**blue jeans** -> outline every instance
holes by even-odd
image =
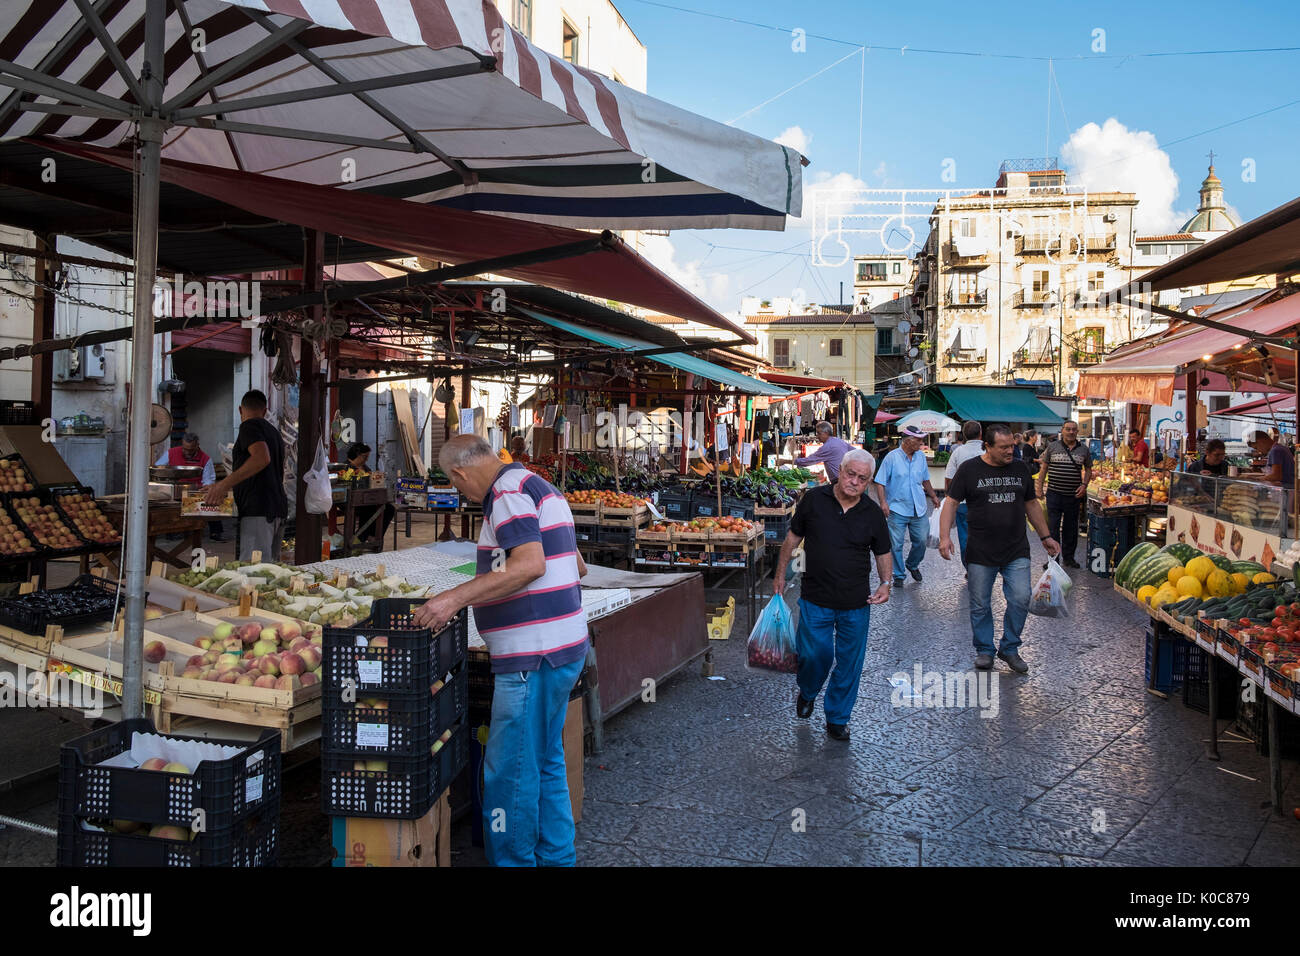
[[[968,536],[967,509],[966,502],[961,502],[956,509],[955,522],[959,541],[960,553],[964,566],[966,562],[966,552]]]
[[[902,579],[905,571],[917,570],[925,555],[929,524],[927,516],[923,515],[913,517],[899,514],[891,509],[887,522],[890,533],[893,553],[893,574],[896,579]],[[910,547],[905,567],[903,557],[903,548],[905,536],[910,536]]]
[[[1029,558],[1019,558],[1002,567],[973,564],[968,565],[967,587],[970,601],[970,615],[974,644],[977,654],[995,654],[991,594],[996,575],[1001,574],[1006,607],[1003,622],[1003,636],[999,650],[1008,655],[1017,653],[1021,642],[1021,635],[1026,620],[1031,593]]]
[[[800,615],[797,631],[797,650],[799,661],[797,680],[799,691],[805,700],[814,701],[829,676],[824,706],[826,721],[831,724],[847,724],[857,697],[869,630],[871,605],[851,610],[828,609],[801,599],[798,603]]]
[[[485,849],[490,864],[497,866],[574,866],[576,859],[574,844],[575,834],[563,746],[563,729],[569,697],[584,665],[583,659],[555,668],[544,661],[536,672],[496,673],[490,727],[485,753],[483,799]]]

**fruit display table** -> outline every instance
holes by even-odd
[[[181,504],[177,502],[151,501],[148,507],[148,523],[149,561],[159,560],[178,568],[189,568],[191,561],[191,551],[202,546],[202,532],[208,519],[201,517],[186,517],[181,514]],[[103,512],[119,534],[123,528],[125,503],[124,496],[113,496],[100,500]],[[119,571],[116,560],[105,553],[97,553],[97,561],[116,575]],[[157,539],[168,534],[181,534],[183,539],[169,550],[164,549]]]

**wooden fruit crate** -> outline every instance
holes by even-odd
[[[711,539],[711,535],[709,531],[694,531],[684,530],[675,526],[672,530],[672,535],[671,539],[673,543],[681,543],[689,545],[700,545],[702,550]]]
[[[583,523],[599,523],[600,517],[602,513],[602,502],[598,501],[591,503],[581,503],[567,502],[576,522],[580,518],[589,518],[593,520]]]
[[[639,543],[644,542],[654,544],[659,544],[668,545],[672,540],[673,528],[665,531],[652,531],[645,527],[637,529],[635,539]]]
[[[710,555],[707,544],[695,546],[690,543],[683,545],[675,545],[673,553],[673,567],[710,567]]]
[[[662,567],[672,567],[675,554],[668,545],[655,542],[646,542],[644,547],[640,544],[635,548],[634,563],[639,566]]]
[[[787,517],[793,514],[795,508],[794,504],[778,508],[773,508],[755,507],[754,512],[756,519],[767,517]]]
[[[644,504],[631,508],[610,507],[602,502],[598,520],[601,525],[621,527],[638,528],[647,523],[650,517],[648,506]]]

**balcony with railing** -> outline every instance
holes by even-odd
[[[1013,364],[1019,367],[1054,366],[1059,362],[1060,354],[1059,348],[1039,348],[1035,349],[1023,348],[1013,352]]]
[[[949,307],[979,307],[986,306],[988,302],[988,290],[961,291],[951,290],[947,293],[946,302]]]
[[[950,349],[945,354],[946,366],[984,366],[987,362],[987,349]]]
[[[1078,253],[1078,241],[1076,237],[1050,233],[1030,233],[1018,237],[1016,241],[1016,255],[1035,255],[1072,256]]]
[[[1100,363],[1105,357],[1105,353],[1099,350],[1087,349],[1075,349],[1071,351],[1071,365],[1075,367],[1090,366]]]
[[[966,267],[971,267],[987,265],[992,261],[990,251],[987,247],[978,253],[963,255],[960,251],[956,241],[949,241],[946,245],[946,252],[945,261],[949,266]]]
[[[862,271],[857,273],[856,282],[861,283],[880,283],[889,281],[889,276],[887,272],[872,272]]]
[[[1012,306],[1016,308],[1029,307],[1036,307],[1040,308],[1045,305],[1055,304],[1055,294],[1050,290],[1017,289],[1012,296]]]
[[[1085,236],[1085,246],[1088,251],[1100,251],[1115,250],[1117,238],[1115,231],[1091,234]]]

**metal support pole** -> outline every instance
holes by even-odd
[[[134,274],[134,319],[132,341],[132,382],[129,427],[127,493],[124,554],[126,595],[123,658],[123,716],[128,719],[144,717],[142,640],[145,605],[145,582],[148,565],[148,498],[154,338],[153,289],[157,260],[161,144],[166,124],[158,117],[164,86],[164,38],[167,0],[147,0],[145,9],[144,56],[140,80],[147,98],[139,126],[139,175],[135,213]]]
[[[305,337],[299,339],[299,417],[296,488],[295,533],[295,561],[299,565],[319,561],[321,556],[322,526],[325,516],[310,514],[306,508],[305,472],[312,467],[318,443],[324,434],[324,381],[313,341]],[[314,230],[307,230],[302,281],[306,295],[318,291],[323,287],[324,234]],[[322,305],[312,305],[308,308],[315,328],[320,330],[324,317]]]
[[[1213,652],[1206,653],[1208,672],[1208,692],[1209,746],[1208,759],[1217,761],[1221,759],[1218,747],[1218,681],[1217,674],[1219,666],[1217,654]]]
[[[1283,815],[1283,787],[1278,722],[1278,705],[1270,698],[1266,698],[1268,743],[1269,749],[1269,771],[1270,791],[1274,812],[1279,815]]]

